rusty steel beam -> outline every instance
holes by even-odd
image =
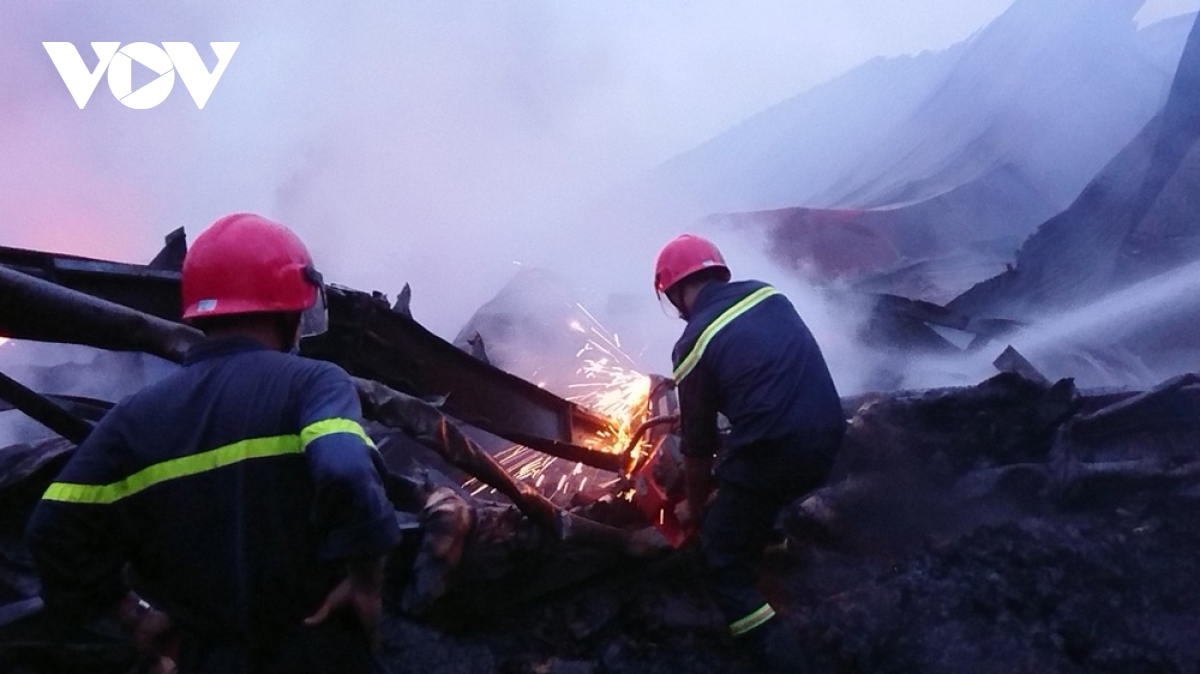
[[[325,335],[304,341],[300,348],[305,355],[334,362],[356,376],[375,380],[410,395],[445,399],[440,407],[451,416],[496,435],[538,451],[607,470],[619,471],[619,457],[583,446],[607,428],[607,421],[601,416],[475,358],[437,336],[406,315],[393,310],[382,296],[334,286],[329,290],[330,330]],[[0,280],[8,278],[14,288],[23,286],[20,277],[27,275],[171,321],[180,321],[179,272],[168,268],[128,264],[0,247]],[[34,340],[82,343],[109,348],[144,349],[140,344],[117,345],[131,336],[115,322],[113,335],[72,334],[84,329],[59,312],[27,292],[21,295],[6,292],[0,299],[0,334]],[[45,285],[37,284],[37,292],[45,292]]]

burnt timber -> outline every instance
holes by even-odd
[[[334,362],[356,376],[371,379],[410,395],[441,400],[440,408],[448,414],[477,428],[535,450],[617,473],[621,467],[621,456],[587,448],[584,444],[607,428],[607,421],[599,415],[473,357],[433,334],[406,314],[392,310],[384,296],[333,286],[328,293],[330,329],[325,335],[301,343],[303,355]],[[183,236],[177,231],[167,238],[167,246],[151,265],[137,265],[5,247],[0,247],[0,264],[34,277],[173,322],[181,321],[178,265],[182,259]],[[26,312],[0,312],[0,334],[20,339],[94,344],[95,334],[72,339],[70,326],[25,317]]]

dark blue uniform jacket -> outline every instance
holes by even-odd
[[[730,457],[746,447],[777,441],[802,441],[806,438],[841,434],[846,426],[839,396],[817,343],[789,300],[769,285],[754,280],[728,283],[710,283],[699,292],[685,331],[676,346],[673,357],[683,425],[683,453],[695,456],[713,456],[718,446],[717,414],[725,414],[732,427],[728,441]]]
[[[79,449],[35,510],[28,533],[48,607],[86,618],[115,604],[125,591],[120,572],[128,561],[148,599],[204,638],[241,648],[253,648],[299,626],[343,575],[345,558],[383,555],[399,541],[399,530],[381,484],[379,455],[360,425],[360,406],[349,377],[335,365],[272,351],[246,340],[216,340],[193,348],[183,370],[114,407]]]

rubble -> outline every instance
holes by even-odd
[[[789,541],[766,559],[769,596],[784,607],[787,624],[802,635],[820,671],[900,672],[1023,671],[1193,671],[1200,662],[1200,647],[1188,636],[1200,613],[1200,574],[1190,556],[1200,539],[1200,378],[1188,374],[1142,394],[1087,394],[1065,380],[1049,386],[1006,372],[974,387],[878,396],[860,403],[832,484],[792,508],[784,522]],[[605,549],[566,543],[512,507],[474,500],[445,487],[426,490],[418,516],[424,537],[393,560],[383,652],[399,671],[416,666],[428,672],[753,672],[754,666],[726,643],[720,617],[701,592],[692,550],[638,563]],[[0,451],[25,468],[5,474],[32,476],[70,446],[61,441]],[[12,624],[0,630],[3,658],[49,657],[36,639],[14,636]],[[75,654],[90,652],[89,668],[53,671],[103,671],[99,663],[117,656],[119,644],[77,637]],[[28,478],[0,483],[0,499],[36,498],[37,489],[13,490]]]
[[[1200,575],[1191,559],[1200,530],[1200,376],[1185,374],[1149,391],[1087,392],[1066,379],[1050,384],[1013,350],[1000,364],[1005,371],[982,383],[962,388],[876,394],[843,401],[852,422],[830,484],[789,508],[781,523],[785,539],[768,554],[765,592],[779,605],[786,625],[801,635],[818,671],[892,672],[1031,671],[1194,671],[1200,664],[1200,648],[1190,636],[1199,617]],[[693,547],[669,551],[645,509],[648,480],[668,491],[678,483],[679,459],[662,431],[674,410],[662,384],[653,385],[645,423],[659,450],[651,460],[617,452],[599,460],[634,479],[612,481],[605,490],[576,493],[565,508],[514,475],[448,415],[445,397],[429,400],[376,379],[357,378],[364,413],[389,468],[385,487],[409,536],[390,560],[383,653],[397,671],[462,672],[754,672],[755,666],[730,646],[720,617],[702,591]],[[74,446],[56,439],[0,449],[0,670],[17,672],[131,672],[140,665],[113,625],[101,621],[65,636],[40,615],[36,579],[21,541],[24,519]],[[0,282],[40,289],[41,318],[4,319],[72,341],[144,350],[174,358],[202,336],[186,327],[63,288],[0,275]],[[10,403],[76,440],[87,430],[75,411],[94,421],[108,403],[44,397],[11,386],[3,392]],[[411,329],[406,319],[375,298],[338,291],[350,303],[367,305],[375,327],[341,333],[319,347]],[[402,367],[376,351],[369,367],[390,381],[404,381]],[[495,490],[500,499],[474,497],[460,486],[467,476]],[[552,410],[556,399],[543,393],[526,409]],[[504,418],[502,426],[520,438],[521,427]],[[564,440],[540,436],[540,445],[553,448]],[[471,368],[491,367],[463,353]],[[507,381],[479,370],[495,386]],[[589,451],[570,443],[563,452]]]
[[[804,644],[814,670],[835,672],[1178,672],[1200,670],[1200,573],[1193,558],[1200,531],[1200,375],[1183,375],[1148,391],[1088,392],[1009,347],[994,364],[1002,373],[973,387],[875,394],[845,403],[852,422],[831,483],[787,509],[779,543],[766,557],[765,589]],[[390,561],[383,654],[396,671],[597,674],[645,672],[754,672],[755,665],[732,648],[720,618],[702,591],[694,548],[671,549],[651,525],[669,517],[670,492],[679,488],[679,459],[665,433],[675,410],[658,408],[631,419],[628,451],[602,451],[586,443],[611,430],[604,418],[491,365],[515,358],[494,335],[510,328],[501,312],[481,314],[460,336],[464,352],[426,332],[413,318],[407,285],[393,304],[378,294],[330,287],[331,333],[303,344],[305,355],[335,361],[353,374],[370,427],[387,465],[386,488],[407,537]],[[870,319],[859,336],[906,364],[914,351],[961,356],[1021,330],[1032,306],[1064,306],[1087,286],[1119,287],[1175,264],[1196,245],[1192,218],[1169,218],[1185,200],[1197,137],[1194,100],[1200,65],[1200,31],[1189,42],[1168,106],[1072,206],[1033,237],[1007,272],[945,306],[886,293],[896,285],[953,275],[941,295],[960,283],[958,263],[926,245],[928,212],[991,195],[994,186],[1027,190],[1011,166],[993,166],[979,180],[923,197],[898,200],[892,210],[775,212],[776,223],[842,237],[847,222],[897,229],[897,236],[868,236],[872,266],[902,265],[874,277]],[[146,670],[116,627],[104,620],[65,634],[41,614],[37,578],[21,539],[29,512],[59,468],[112,402],[41,396],[0,374],[0,398],[61,436],[0,448],[0,672],[133,672]],[[177,322],[178,271],[186,245],[177,231],[151,266],[128,265],[0,249],[0,330],[6,335],[139,351],[175,361],[202,336]],[[611,475],[603,486],[548,495],[504,464],[481,439],[484,433]],[[1066,357],[1139,379],[1151,371],[1128,344],[1094,346]],[[1089,239],[1082,256],[1063,257],[1062,240]],[[1167,332],[1192,347],[1191,329]],[[1089,213],[1090,228],[1067,227]],[[641,447],[642,429],[658,435]],[[488,494],[463,488],[469,478]]]
[[[1045,385],[1050,383],[1040,371],[1014,348],[1010,344],[993,363],[998,371],[1016,373],[1034,382]]]
[[[832,536],[817,539],[802,525],[812,499],[796,506],[788,523],[790,541],[767,557],[770,596],[787,608],[786,622],[803,636],[819,672],[1193,671],[1200,662],[1200,649],[1190,636],[1199,613],[1200,576],[1189,554],[1200,541],[1200,507],[1195,476],[1176,473],[1177,462],[1197,459],[1196,411],[1187,378],[1138,397],[1092,396],[1075,391],[1068,381],[1048,388],[1009,373],[975,387],[878,398],[856,416],[850,445],[839,466],[840,479],[823,493],[871,480],[875,487],[835,506],[838,524]],[[460,638],[491,653],[488,667],[476,671],[452,666],[431,671],[536,672],[563,662],[587,662],[598,672],[755,672],[723,639],[719,617],[696,589],[693,561],[684,555],[505,616],[505,622],[475,625]],[[1115,463],[1115,452],[1141,450],[1140,468]],[[411,627],[398,617],[388,634],[398,649]],[[1020,472],[1034,466],[1044,479],[1031,487]],[[1077,484],[1080,477],[1102,480],[1082,492],[1062,487]],[[1082,462],[1088,471],[1073,471],[1071,461]]]

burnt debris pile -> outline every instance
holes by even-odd
[[[765,558],[768,595],[785,610],[785,623],[803,637],[817,671],[897,672],[1134,671],[1194,671],[1200,664],[1200,646],[1191,635],[1200,613],[1200,572],[1192,557],[1200,542],[1200,376],[1181,376],[1147,392],[1089,394],[1066,379],[1050,385],[1005,372],[974,387],[870,396],[845,402],[854,418],[832,483],[791,508],[782,522],[785,538]],[[383,652],[399,671],[569,673],[756,671],[725,637],[720,617],[700,589],[693,554],[638,541],[643,521],[623,498],[590,501],[562,511],[517,485],[510,501],[482,500],[430,478],[439,471],[415,454],[389,477],[389,491],[410,534],[392,560]],[[63,636],[39,618],[35,576],[20,540],[22,518],[73,446],[64,440],[52,439],[2,449],[0,560],[0,660],[9,671],[132,671],[136,657],[108,625]],[[491,470],[468,438],[448,429],[436,408],[363,383],[365,403],[381,446],[388,448],[397,426],[426,447],[435,435],[450,448],[441,454],[475,475]],[[384,452],[397,455],[416,445],[399,442]],[[564,535],[567,519],[585,530]]]

